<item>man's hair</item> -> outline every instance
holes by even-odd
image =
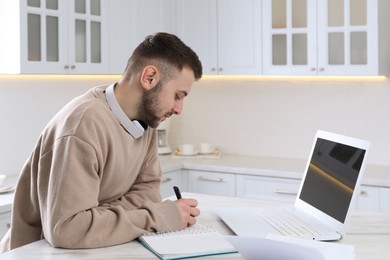
[[[144,67],[151,64],[156,66],[161,72],[161,76],[163,82],[169,79],[174,71],[174,68],[181,72],[184,67],[187,67],[193,71],[195,79],[196,81],[202,77],[202,65],[196,53],[176,36],[172,34],[160,32],[146,37],[144,41],[140,43],[133,53],[128,62],[125,73],[126,78],[132,77],[132,74],[140,72]]]

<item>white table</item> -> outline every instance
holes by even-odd
[[[116,246],[96,249],[80,249],[76,250],[53,248],[46,240],[41,240],[5,253],[0,255],[0,259],[54,259],[58,260],[67,259],[156,259],[156,257],[142,246],[139,242],[135,241]],[[356,212],[352,214],[350,226],[344,239],[340,241],[331,243],[342,243],[355,245],[356,255],[356,259],[361,260],[380,260],[387,259],[390,255],[390,214],[366,213],[360,213]],[[274,203],[276,202],[271,202],[228,197],[215,196],[199,194],[183,193],[183,197],[192,197],[197,199],[202,213],[198,220],[201,224],[214,226],[217,230],[223,234],[233,234],[230,230],[213,211],[213,208],[219,207],[253,206]],[[219,256],[205,257],[201,259],[243,259],[239,254],[220,255]]]

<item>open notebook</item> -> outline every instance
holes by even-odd
[[[154,233],[146,234],[140,237],[139,238],[140,242],[149,250],[161,259],[177,259],[202,256],[210,255],[234,253],[238,252],[222,235],[213,228],[204,226],[200,224],[195,224],[195,225],[179,231],[160,233]]]
[[[296,236],[318,240],[340,240],[345,233],[353,203],[357,196],[364,169],[370,142],[320,130],[316,134],[312,149],[295,203],[290,207],[220,208],[216,210],[222,219],[238,236],[265,237],[269,234],[280,234],[288,236]]]

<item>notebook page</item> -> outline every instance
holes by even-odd
[[[224,252],[227,250],[235,250],[233,246],[229,242],[225,240],[221,234],[211,228],[205,227],[198,224],[180,231],[164,233],[142,236],[141,238],[152,250],[161,255],[182,255],[203,254]]]

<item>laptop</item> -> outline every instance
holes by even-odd
[[[366,162],[367,155],[371,142],[320,130],[316,134],[301,184],[294,205],[286,205],[259,207],[244,207],[220,208],[216,209],[217,213],[236,235],[250,237],[265,237],[271,234],[299,237],[324,241],[340,240],[345,234],[350,213],[358,193]]]

